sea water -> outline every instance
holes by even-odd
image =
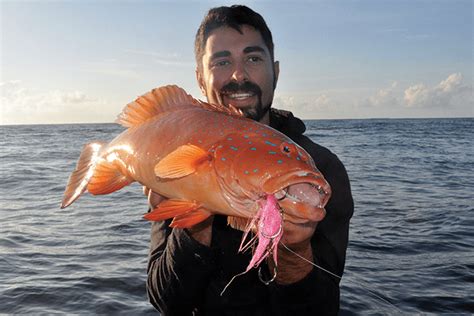
[[[351,226],[345,273],[341,282],[341,314],[458,313],[474,313],[474,118],[460,119],[306,120],[307,136],[337,154],[346,167],[350,178],[355,205]],[[93,140],[110,140],[124,129],[114,124],[81,124],[73,125],[0,126],[0,313],[67,313],[146,314],[155,312],[147,300],[145,286],[150,224],[141,218],[148,208],[140,186],[135,184],[112,194],[94,197],[87,194],[67,209],[59,209],[65,185],[84,144]]]

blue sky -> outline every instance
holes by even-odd
[[[288,109],[304,119],[399,117],[474,117],[473,75],[473,1],[397,1],[379,0],[372,1],[241,1],[264,16],[274,36],[276,59],[280,61],[280,77],[274,102],[275,107]],[[1,59],[0,81],[1,103],[0,124],[112,122],[125,104],[154,87],[177,83],[195,97],[203,98],[196,85],[193,47],[194,35],[201,20],[209,8],[220,5],[230,5],[236,2],[216,1],[13,1],[0,0],[1,20]]]

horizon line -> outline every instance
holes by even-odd
[[[474,116],[455,116],[451,117],[447,116],[445,117],[378,117],[356,118],[299,118],[303,121],[312,121],[347,120],[347,121],[354,120],[416,120],[439,119],[474,119]],[[0,127],[29,126],[64,125],[110,125],[115,124],[121,126],[119,123],[113,122],[74,122],[52,123],[0,123]]]

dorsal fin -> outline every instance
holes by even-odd
[[[119,115],[116,121],[118,123],[125,127],[130,127],[139,125],[161,113],[176,109],[177,107],[197,105],[200,103],[191,96],[183,89],[175,85],[169,85],[153,89],[153,90],[139,97],[134,101],[128,104]]]
[[[223,113],[234,116],[243,117],[242,111],[230,105],[228,107],[223,105],[215,104],[210,104],[200,100],[194,99],[191,95],[187,94],[185,90],[175,85],[170,85],[157,88],[139,97],[134,101],[128,104],[119,115],[115,121],[125,127],[130,127],[139,125],[156,116],[162,113],[182,107],[191,106],[198,106],[204,109]]]
[[[235,116],[242,117],[244,116],[242,111],[239,109],[231,105],[227,106],[222,105],[218,104],[211,104],[200,100],[196,100],[202,108],[212,111],[222,112],[231,115]]]

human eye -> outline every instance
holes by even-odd
[[[263,58],[260,56],[256,55],[254,56],[250,56],[247,58],[248,62],[256,64],[257,63],[259,63],[263,61]]]
[[[226,59],[221,59],[223,60],[217,60],[213,62],[212,66],[215,67],[222,67],[226,66],[230,64],[230,61]]]

